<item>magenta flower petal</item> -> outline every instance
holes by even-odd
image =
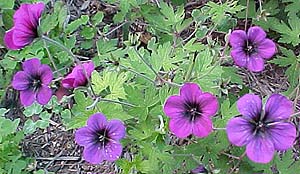
[[[40,2],[41,3],[31,4],[21,4],[20,8],[16,11],[13,18],[14,22],[14,25],[12,29],[5,34],[5,36],[4,40],[5,44],[8,48],[13,50],[20,49],[29,44],[38,36],[37,27],[38,29],[39,19],[44,9],[44,3]]]
[[[264,30],[260,27],[256,26],[252,27],[250,27],[247,33],[248,37],[251,42],[258,43],[262,41],[266,38],[266,34]]]
[[[204,93],[203,93],[197,98],[199,99],[197,99],[201,106],[202,111],[202,115],[209,117],[215,115],[218,110],[218,102],[217,98],[210,93],[206,92]]]
[[[231,56],[233,59],[236,65],[240,66],[241,67],[245,67],[247,64],[247,56],[244,51],[244,50],[240,48],[235,48],[237,49],[232,49],[231,52]]]
[[[94,144],[94,137],[95,131],[92,130],[87,127],[83,127],[81,128],[77,130],[76,129],[75,138],[75,142],[81,146],[90,146]]]
[[[264,39],[263,41],[258,44],[258,53],[262,58],[266,59],[270,59],[276,52],[276,46],[274,42],[272,40],[268,39]]]
[[[258,55],[256,56],[252,56],[250,57],[248,62],[247,67],[250,71],[257,72],[259,72],[263,70],[264,68],[264,60],[260,57]]]
[[[83,156],[86,161],[92,164],[97,164],[101,163],[104,159],[104,148],[100,148],[97,146],[92,145],[90,146],[85,146],[83,153]]]
[[[215,115],[218,109],[218,102],[216,97],[211,94],[206,92],[203,94],[200,88],[196,83],[185,83],[180,89],[180,95],[174,95],[169,97],[166,101],[164,105],[164,111],[167,116],[170,117],[169,127],[170,131],[180,138],[184,138],[192,134],[199,137],[203,137],[207,136],[211,133],[212,129],[212,123],[210,119],[211,116]]]
[[[272,126],[272,127],[269,134],[273,142],[274,146],[276,150],[285,150],[291,147],[292,147],[293,144],[296,138],[296,130],[295,126],[290,123],[278,123],[273,125]]]
[[[230,35],[229,42],[232,47],[235,48],[243,47],[246,43],[245,41],[247,40],[247,36],[245,31],[243,30],[234,30]]]
[[[229,41],[230,45],[232,46],[231,55],[236,65],[240,66],[241,67],[246,67],[251,71],[255,72],[259,72],[263,70],[264,68],[264,59],[269,59],[274,55],[276,51],[276,47],[275,43],[271,40],[266,38],[266,34],[264,30],[260,27],[254,26],[255,27],[250,27],[246,35],[244,31],[240,30],[236,30],[231,33]]]
[[[262,103],[260,98],[259,97],[259,96],[252,94],[247,94],[243,96],[237,101],[237,106],[238,110],[242,115],[247,117],[249,118],[253,118],[260,114],[262,107]]]
[[[39,73],[41,77],[41,80],[44,85],[49,85],[51,82],[53,78],[53,73],[51,69],[48,65],[41,65],[39,68]]]
[[[22,46],[18,46],[14,44],[13,38],[14,28],[13,28],[8,31],[6,33],[4,37],[4,42],[7,47],[12,50],[16,50],[22,48]]]
[[[19,90],[24,90],[28,89],[29,84],[30,86],[30,81],[29,83],[28,78],[30,78],[27,73],[23,71],[20,71],[16,73],[13,78],[12,85],[14,89]]]
[[[164,105],[164,111],[167,116],[171,118],[180,117],[183,115],[181,114],[185,112],[184,103],[184,99],[180,96],[173,95],[175,96],[170,96],[166,101]]]
[[[193,130],[192,131],[195,136],[202,138],[208,136],[212,131],[212,122],[210,118],[208,117],[203,116],[195,120],[195,122],[193,126]]]
[[[37,102],[42,105],[46,105],[50,100],[52,95],[52,90],[47,86],[42,85],[39,89],[36,96]]]
[[[169,125],[170,131],[176,135],[177,137],[181,138],[185,138],[191,134],[192,132],[193,125],[191,125],[190,121],[186,119],[182,118],[177,117],[179,118],[174,118],[170,119]]]
[[[252,127],[247,120],[240,117],[237,117],[232,119],[227,123],[226,130],[230,143],[231,143],[237,146],[243,146],[249,143],[254,138],[252,132],[251,134]]]
[[[20,91],[20,96],[21,102],[24,106],[28,106],[32,104],[36,99],[39,104],[40,104],[44,105],[48,103],[52,95],[52,91],[48,86],[51,82],[53,78],[53,74],[50,67],[47,65],[43,65],[41,64],[39,59],[35,58],[34,58],[27,60],[22,64],[23,70],[18,72],[14,75],[12,85],[15,89]]]
[[[271,161],[273,157],[275,151],[273,143],[270,139],[267,138],[257,137],[250,141],[246,148],[246,153],[249,159],[255,162],[260,163],[267,163]]]
[[[111,131],[109,132],[108,133],[109,137],[115,140],[119,140],[124,138],[125,136],[125,127],[123,123],[119,120],[111,120],[108,122],[107,129]]]
[[[39,69],[41,65],[41,63],[39,59],[37,58],[33,58],[28,60],[27,60],[24,62],[23,62],[22,66],[23,70],[29,74],[30,75],[34,76],[39,74]]]
[[[111,142],[109,143],[105,146],[104,154],[103,152],[103,158],[108,161],[114,161],[118,159],[121,155],[122,151],[122,145],[120,143],[116,142],[116,143]]]
[[[33,91],[29,89],[25,90],[21,90],[20,93],[20,98],[22,105],[26,106],[30,106],[32,103],[33,105],[33,103],[35,99],[35,95],[34,91]]]
[[[197,100],[198,97],[202,92],[200,88],[197,84],[193,83],[185,83],[180,89],[180,96],[186,101],[193,101]]]
[[[266,103],[265,110],[266,113],[268,113],[266,117],[267,120],[278,121],[276,120],[288,119],[291,115],[293,112],[293,105],[291,101],[286,98],[286,97],[279,94],[274,94],[270,96]]]
[[[117,120],[112,120],[107,123],[106,117],[101,113],[96,113],[89,118],[87,122],[87,126],[81,128],[76,131],[75,136],[75,140],[79,145],[84,146],[84,150],[83,155],[85,160],[93,164],[97,164],[105,160],[110,161],[114,161],[118,159],[121,155],[122,151],[122,146],[119,141],[121,139],[125,137],[125,127],[121,121]]]
[[[97,114],[93,114],[92,117],[91,115],[87,122],[87,126],[94,130],[104,129],[105,128],[107,124],[107,120],[105,116],[101,113],[95,113]]]
[[[75,88],[79,86],[84,86],[87,82],[87,80],[83,70],[82,67],[85,69],[86,73],[86,75],[90,78],[93,71],[95,67],[94,66],[93,62],[89,62],[81,65],[77,65],[73,68],[72,72],[65,77],[62,81],[62,85],[66,88]]]

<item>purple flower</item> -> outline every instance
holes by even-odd
[[[226,129],[229,141],[236,146],[242,146],[246,145],[246,153],[249,159],[258,163],[267,163],[272,160],[275,150],[286,150],[292,146],[296,137],[296,129],[294,125],[286,121],[293,112],[293,107],[292,102],[285,97],[279,94],[274,94],[269,97],[263,110],[262,102],[258,95],[251,94],[246,94],[237,101],[237,107],[242,116],[233,118],[227,123]]]
[[[68,88],[75,88],[79,86],[84,86],[87,82],[87,80],[83,70],[82,67],[83,66],[86,72],[86,74],[89,78],[90,77],[95,67],[94,66],[93,62],[88,62],[90,63],[83,63],[85,64],[75,66],[75,67],[70,74],[67,75],[62,81],[62,83],[63,87]]]
[[[21,4],[20,8],[16,11],[13,17],[14,22],[14,26],[8,31],[7,32],[4,37],[4,42],[6,46],[10,49],[15,50],[20,49],[31,43],[34,39],[38,37],[38,33],[37,29],[39,24],[39,18],[40,18],[45,6],[44,3],[40,2],[41,3],[31,4]]]
[[[118,159],[122,152],[122,146],[119,141],[120,139],[124,138],[125,134],[125,127],[121,121],[117,120],[113,120],[107,121],[105,116],[101,113],[96,113],[89,118],[87,122],[87,126],[81,128],[76,131],[75,135],[75,139],[76,143],[84,147],[83,155],[84,159],[90,163],[95,164],[101,163],[104,160],[110,161],[114,161]]]
[[[242,30],[236,30],[231,33],[229,41],[231,46],[232,46],[231,55],[236,65],[240,66],[241,67],[246,67],[251,71],[255,72],[259,72],[263,70],[264,68],[264,59],[269,59],[274,55],[276,51],[276,47],[274,42],[271,40],[266,38],[266,34],[264,30],[261,28],[257,26],[253,27],[250,27],[246,35],[246,32]]]
[[[198,165],[195,169],[191,170],[191,174],[203,174],[206,173],[204,174],[208,173],[208,172],[204,165],[200,164],[201,165]]]
[[[185,83],[180,89],[180,95],[174,95],[169,97],[166,101],[164,107],[164,111],[167,116],[170,117],[170,121],[169,125],[170,131],[174,133],[177,137],[181,138],[185,138],[191,134],[193,134],[198,137],[206,137],[211,133],[212,129],[212,122],[210,117],[216,114],[218,107],[218,102],[215,96],[210,93],[206,92],[202,92],[200,88],[197,84],[193,83]]]
[[[21,102],[24,106],[28,106],[31,105],[36,99],[39,104],[44,105],[48,103],[52,95],[52,91],[48,86],[51,82],[53,78],[53,74],[50,67],[47,65],[41,64],[40,60],[36,58],[31,58],[33,59],[26,60],[22,65],[23,71],[20,71],[15,74],[13,78],[12,84],[13,88],[20,91],[20,98]]]

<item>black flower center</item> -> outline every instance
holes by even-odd
[[[97,130],[96,135],[94,141],[95,139],[95,143],[99,144],[99,147],[103,147],[104,146],[109,142],[110,138],[108,135],[108,133],[106,129],[102,129],[98,131]]]
[[[251,55],[257,52],[257,48],[256,44],[255,44],[250,41],[246,41],[246,43],[244,47],[244,51],[247,55]]]
[[[36,91],[42,86],[42,82],[40,76],[34,76],[36,77],[32,77],[29,81],[30,81],[30,85],[34,91]]]
[[[198,103],[187,103],[185,106],[185,111],[184,115],[191,121],[195,121],[194,120],[202,115],[202,112]]]
[[[266,113],[263,112],[261,113],[256,117],[252,120],[250,121],[253,127],[253,134],[256,135],[261,135],[265,134],[268,129],[269,122],[266,121]]]

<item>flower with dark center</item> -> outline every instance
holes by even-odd
[[[33,59],[26,60],[22,65],[23,71],[20,71],[15,74],[13,78],[12,84],[13,88],[20,91],[20,98],[21,102],[24,106],[28,106],[30,105],[36,100],[39,104],[44,105],[48,103],[52,95],[52,91],[48,86],[51,82],[53,78],[53,74],[51,68],[47,65],[41,64],[40,60],[36,58],[31,58]]]
[[[85,64],[75,66],[71,73],[66,76],[62,81],[62,86],[65,88],[75,88],[79,86],[84,86],[87,82],[87,80],[86,75],[89,79],[90,78],[92,73],[95,68],[94,64],[93,62],[89,62],[87,63],[83,63]],[[84,67],[84,71],[83,69]],[[87,72],[84,72],[85,71]]]
[[[14,25],[9,31],[7,31],[4,37],[4,42],[7,47],[12,50],[15,50],[20,49],[31,43],[34,39],[38,37],[38,30],[39,20],[41,16],[45,6],[43,2],[38,2],[40,3],[32,4],[21,4],[20,8],[16,11],[13,17]]]
[[[75,135],[75,139],[76,143],[84,147],[83,156],[86,161],[93,164],[98,164],[105,160],[109,161],[113,161],[117,160],[120,156],[122,152],[122,146],[119,141],[125,136],[125,127],[121,121],[117,120],[113,120],[107,121],[105,116],[101,113],[98,113],[91,116],[90,117],[87,122],[87,126],[81,128],[76,131]]]
[[[292,102],[285,97],[279,94],[274,94],[270,96],[266,103],[264,110],[263,109],[261,100],[258,95],[250,94],[246,94],[237,101],[237,107],[241,115],[230,120],[226,127],[228,138],[231,143],[237,146],[242,146],[246,145],[246,153],[249,159],[258,163],[267,163],[272,160],[275,150],[280,150],[278,151],[286,150],[292,146],[296,137],[296,130],[295,126],[287,121],[290,116],[293,112],[293,107]]]
[[[264,59],[268,60],[269,59],[274,55],[276,51],[276,47],[275,43],[271,40],[266,38],[266,34],[264,30],[261,28],[257,26],[249,28],[249,29],[247,33],[245,31],[241,30],[234,30],[230,35],[229,42],[232,47],[231,53],[231,57],[232,57],[236,65],[247,68],[251,71],[256,72],[262,71],[264,68]]]
[[[216,114],[218,107],[218,103],[217,98],[210,93],[202,92],[200,88],[197,84],[193,83],[185,83],[180,89],[180,95],[174,95],[169,97],[166,101],[164,105],[164,111],[167,116],[170,117],[170,121],[169,125],[170,131],[180,138],[184,138],[192,134],[198,137],[206,137],[211,133],[212,129],[212,122],[210,117]]]

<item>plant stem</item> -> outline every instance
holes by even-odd
[[[184,79],[187,83],[189,81],[193,70],[195,65],[195,63],[197,56],[197,52],[195,52],[193,58],[192,59],[192,63],[190,65],[185,77]]]
[[[86,107],[87,110],[94,108],[98,102],[103,101],[108,102],[115,103],[128,106],[131,107],[135,107],[135,106],[129,103],[124,102],[116,100],[107,99],[105,98],[97,97],[91,105]]]
[[[247,0],[246,4],[247,2],[246,7],[246,11],[245,22],[245,26],[244,30],[246,31],[247,29],[247,25],[248,15],[249,1],[250,0]]]
[[[135,74],[142,77],[147,80],[154,84],[155,84],[155,81],[154,81],[150,78],[149,77],[134,70],[130,68],[120,64],[118,66]]]
[[[63,76],[62,75],[58,70],[58,68],[57,68],[52,56],[49,50],[45,40],[43,40],[43,43],[45,48],[48,55],[48,57],[50,60],[50,61],[52,64],[56,72],[57,72],[59,76]]]
[[[146,61],[138,51],[135,47],[134,49],[138,56],[143,62],[146,66],[148,66],[151,71],[155,74],[158,79],[171,86],[181,87],[182,85],[172,82],[166,80],[158,74],[154,68],[153,68],[151,64]]]
[[[71,50],[64,45],[59,42],[56,41],[44,35],[43,34],[41,38],[43,39],[43,40],[48,42],[60,48],[64,51],[68,53],[73,59],[74,62],[80,66],[83,70],[84,75],[87,80],[88,84],[89,85],[94,98],[98,97],[97,96],[94,91],[92,87],[91,83],[86,71],[81,62],[71,51]]]

